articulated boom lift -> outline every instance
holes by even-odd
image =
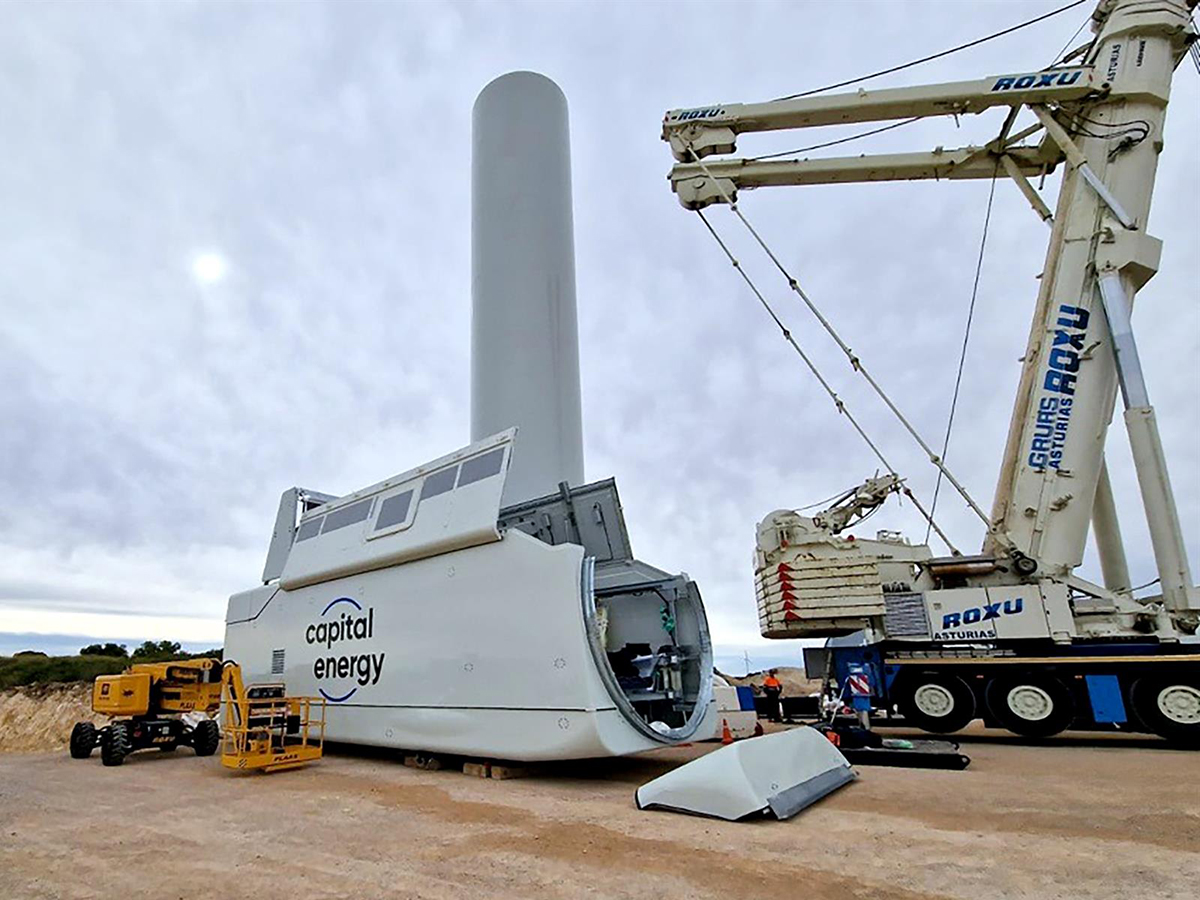
[[[1191,575],[1158,431],[1129,321],[1134,295],[1157,271],[1161,245],[1146,229],[1173,72],[1197,34],[1189,18],[1197,0],[1101,0],[1091,18],[1095,39],[1072,55],[1080,64],[990,77],[977,81],[673,110],[664,117],[663,134],[677,161],[668,178],[682,206],[695,211],[720,202],[737,210],[738,190],[769,186],[922,179],[947,180],[1010,177],[1052,231],[991,515],[983,512],[907,422],[777,259],[771,258],[827,330],[988,528],[980,555],[939,557],[892,534],[857,542],[837,535],[905,486],[895,473],[871,480],[813,518],[781,509],[757,526],[756,585],[762,633],[772,638],[865,635],[855,648],[826,648],[827,671],[843,685],[850,670],[868,673],[875,708],[898,706],[906,718],[932,731],[955,731],[977,716],[1027,735],[1050,735],[1072,724],[1146,730],[1192,742],[1200,741],[1200,597]],[[984,145],[920,153],[791,160],[710,159],[734,152],[741,133],[944,115],[979,114],[996,107],[1008,110],[997,138]],[[1134,598],[1103,450],[1119,387],[1162,593]],[[1065,163],[1057,209],[1051,212],[1029,181]],[[1099,553],[1104,585],[1077,576],[1090,524]],[[1023,107],[1037,118],[1028,128],[1012,130]]]
[[[284,683],[274,683],[245,685],[239,664],[228,661],[223,664],[221,676],[223,717],[221,753],[222,766],[236,770],[273,772],[298,767],[320,759],[323,754],[326,704],[323,698],[287,696]]]

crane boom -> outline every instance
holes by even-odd
[[[663,138],[669,142],[677,161],[691,162],[693,150],[700,159],[714,153],[733,153],[735,134],[845,124],[925,116],[977,114],[994,107],[1081,99],[1107,89],[1091,66],[1084,66],[987,77],[976,81],[836,94],[754,104],[730,104],[668,111],[664,117]]]
[[[1161,243],[1145,232],[1173,71],[1196,36],[1188,14],[1195,0],[1102,0],[1093,18],[1099,31],[1082,65],[937,85],[836,94],[756,104],[731,104],[670,110],[663,119],[663,135],[677,161],[668,178],[682,205],[695,210],[713,203],[736,203],[738,190],[769,186],[921,179],[953,180],[1008,175],[1053,228],[983,553],[1013,549],[1037,562],[1041,574],[1067,580],[1081,563],[1089,526],[1093,522],[1107,571],[1124,573],[1125,565],[1104,494],[1101,513],[1093,517],[1103,462],[1104,439],[1120,380],[1126,402],[1125,414],[1167,609],[1194,617],[1200,613],[1200,598],[1191,579],[1157,430],[1128,321],[1133,297],[1157,269]],[[738,134],[920,116],[976,113],[1007,106],[1011,112],[1000,135],[986,145],[925,152],[814,159],[707,159],[713,154],[734,152]],[[1044,173],[1066,163],[1057,211],[1051,217],[1026,178]],[[1022,106],[1035,112],[1037,123],[1015,134],[1008,133]],[[1109,589],[1128,595],[1128,578],[1113,574]],[[1040,131],[1043,137],[1037,146],[1022,142]]]

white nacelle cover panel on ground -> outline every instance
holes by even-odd
[[[799,727],[788,731],[742,740],[707,754],[645,784],[636,791],[635,800],[639,809],[661,809],[720,818],[734,821],[769,812],[779,819],[789,818],[855,778],[855,774],[838,749],[820,732],[808,727]]]
[[[547,543],[518,530],[498,526],[505,471],[515,438],[515,428],[367,489],[318,505],[301,516],[279,581],[232,596],[227,617],[226,658],[240,662],[250,681],[285,679],[291,694],[323,696],[327,701],[327,739],[421,751],[521,760],[581,758],[626,754],[712,735],[713,729],[711,674],[694,689],[694,706],[674,726],[640,719],[610,667],[604,635],[623,631],[598,612],[592,561],[578,543]],[[711,648],[700,606],[695,664],[711,666]],[[674,635],[648,635],[648,644]]]

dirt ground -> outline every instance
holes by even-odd
[[[456,772],[407,769],[389,755],[339,751],[305,769],[268,775],[236,775],[190,752],[134,754],[122,768],[104,769],[97,758],[74,762],[64,753],[0,754],[0,898],[456,898],[768,898],[916,900],[920,898],[1196,898],[1200,876],[1200,754],[1168,750],[1149,738],[1063,736],[1041,746],[1022,746],[1014,739],[980,731],[962,738],[973,763],[964,773],[862,767],[857,781],[787,822],[732,823],[636,809],[631,796],[637,785],[714,745],[672,749],[625,760],[565,764],[521,780],[482,780]]]

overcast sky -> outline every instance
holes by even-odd
[[[670,107],[772,99],[935,52],[1055,8],[1059,1],[714,3],[0,3],[0,633],[0,652],[82,636],[220,644],[227,595],[258,582],[280,491],[296,484],[339,495],[463,446],[468,438],[470,111],[478,90],[509,69],[539,70],[559,82],[570,103],[587,477],[616,476],[637,556],[698,580],[718,645],[761,655],[792,652],[758,638],[751,565],[755,523],[772,509],[814,503],[875,473],[875,460],[821,394],[694,217],[677,205],[664,178],[672,159],[659,137],[661,114]],[[926,435],[941,441],[989,186],[982,181],[774,189],[745,194],[742,207]],[[1135,321],[1193,565],[1200,566],[1199,227],[1200,78],[1188,59],[1177,71],[1149,231],[1165,240],[1161,271],[1139,296]],[[1048,233],[1010,182],[999,183],[949,465],[989,509]],[[920,496],[929,497],[935,475],[745,239],[726,209],[711,212],[804,343]],[[871,83],[875,87],[966,79],[1047,65],[1091,11],[1088,4],[1014,35]],[[919,150],[990,140],[1003,114],[931,120],[821,154]],[[1109,455],[1135,582],[1156,577],[1121,420],[1110,430]],[[743,156],[814,143],[846,132],[828,129],[742,138]],[[943,522],[964,550],[977,549],[983,532],[957,499],[942,493]],[[889,527],[925,535],[910,507],[890,504],[862,532]],[[1082,574],[1100,578],[1091,549]],[[1043,186],[1052,207],[1058,176]]]

